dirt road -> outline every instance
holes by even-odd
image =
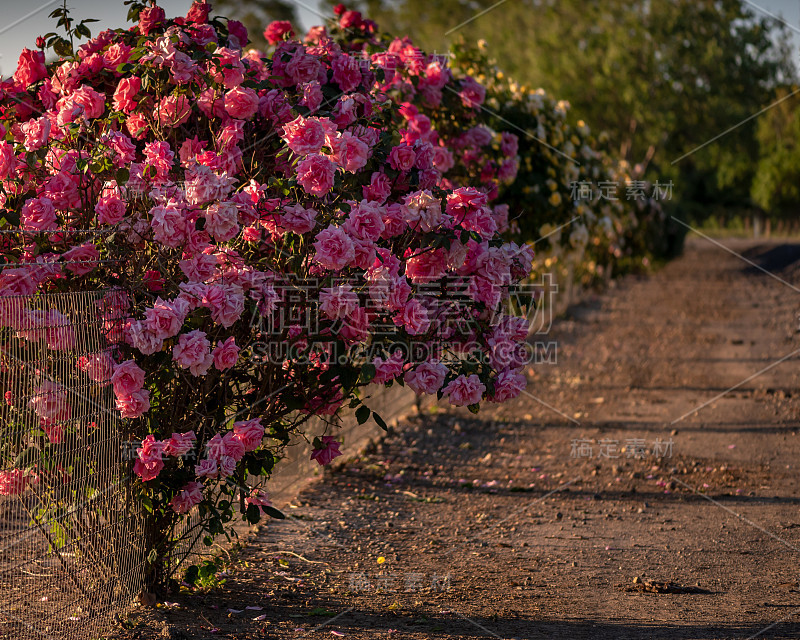
[[[648,278],[628,278],[559,319],[547,339],[558,343],[557,363],[535,366],[526,395],[511,403],[472,414],[448,410],[415,418],[362,459],[352,461],[302,493],[288,511],[289,519],[271,524],[243,554],[223,590],[177,598],[179,605],[145,614],[129,637],[246,638],[294,638],[344,635],[349,638],[601,638],[739,639],[800,637],[800,506],[797,484],[799,456],[800,244],[725,240],[737,256],[704,239],[691,239],[684,256]]]

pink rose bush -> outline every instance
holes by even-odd
[[[648,262],[649,256],[668,253],[671,233],[666,215],[654,194],[654,186],[641,182],[642,167],[633,167],[613,159],[604,134],[594,135],[586,123],[570,119],[570,105],[547,94],[543,89],[533,91],[514,82],[491,64],[487,50],[456,44],[450,57],[431,55],[417,48],[409,38],[379,33],[375,24],[344,8],[325,32],[353,57],[371,61],[376,88],[387,93],[400,103],[398,127],[402,141],[391,150],[389,161],[393,170],[405,172],[416,166],[427,179],[430,166],[441,174],[446,185],[479,188],[488,202],[491,214],[471,222],[479,227],[497,226],[498,232],[511,239],[537,242],[536,271],[546,268],[560,279],[572,274],[585,285],[603,279],[612,266],[615,274]],[[627,186],[637,181],[644,186],[642,197],[629,198]]]
[[[72,51],[46,66],[42,52],[23,51],[16,74],[0,83],[0,257],[0,331],[9,338],[55,350],[74,360],[74,375],[99,386],[137,441],[130,465],[142,506],[167,541],[186,513],[198,514],[208,535],[222,533],[239,505],[252,523],[265,513],[276,516],[265,491],[266,480],[286,445],[319,415],[334,429],[343,406],[386,426],[363,402],[362,387],[406,383],[413,389],[477,411],[481,402],[509,400],[523,390],[524,332],[502,311],[514,285],[531,272],[532,248],[502,239],[504,215],[495,203],[500,187],[513,179],[519,144],[477,124],[465,132],[440,133],[424,109],[447,103],[453,82],[460,117],[474,119],[486,95],[475,79],[455,79],[437,57],[420,56],[403,40],[365,59],[363,42],[378,42],[374,24],[354,12],[341,12],[339,29],[364,36],[360,44],[315,28],[300,43],[287,23],[267,26],[268,52],[243,51],[248,36],[241,24],[209,16],[206,4],[195,3],[184,18],[168,18],[160,7],[135,8],[136,28],[103,32]],[[34,396],[9,408],[36,421],[40,446],[84,446],[70,414],[75,383],[41,374]],[[107,343],[98,353],[76,355],[80,337],[68,312],[34,309],[36,294],[98,290],[95,314]],[[342,453],[335,434],[314,434],[312,458],[323,466]],[[2,491],[17,492],[25,485],[11,469],[0,480]],[[419,87],[420,105],[411,100],[413,86]]]

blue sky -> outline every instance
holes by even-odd
[[[0,0],[0,14],[3,18],[0,28],[0,73],[4,76],[13,73],[19,53],[24,46],[32,47],[36,37],[53,29],[55,23],[47,15],[60,4],[62,0]],[[78,18],[93,17],[101,21],[91,26],[93,33],[110,26],[120,26],[124,24],[127,11],[120,0],[68,0],[68,5],[72,10],[73,16]],[[800,0],[744,0],[756,12],[768,12],[785,19],[794,30],[795,52],[800,52]],[[302,23],[306,27],[320,23],[320,14],[317,0],[294,0]],[[169,15],[184,15],[192,0],[160,0],[159,3]]]

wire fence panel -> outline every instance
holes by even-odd
[[[7,640],[52,638],[82,640],[100,635],[107,627],[111,613],[128,607],[142,588],[146,555],[143,531],[144,520],[132,492],[130,439],[116,409],[111,383],[114,336],[102,307],[114,290],[0,297],[0,477],[0,638]]]

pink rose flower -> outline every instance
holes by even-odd
[[[213,352],[214,365],[218,370],[223,371],[232,367],[236,364],[240,350],[235,342],[235,338],[231,336],[221,343],[218,343]]]
[[[216,241],[223,242],[233,239],[238,233],[240,229],[238,219],[238,208],[235,202],[228,201],[224,201],[210,205],[205,211],[206,224],[205,230],[209,232]]]
[[[333,73],[333,81],[338,84],[342,92],[349,93],[358,87],[362,79],[360,67],[358,60],[346,54],[342,54],[333,59],[331,66]]]
[[[164,301],[159,296],[151,308],[146,309],[145,314],[145,328],[158,339],[168,339],[178,334],[182,326],[189,309],[188,303],[181,299],[177,299],[173,301]]]
[[[5,179],[10,175],[16,162],[16,158],[13,147],[8,143],[3,140],[0,144],[0,179]]]
[[[0,471],[0,496],[8,496],[21,495],[26,490],[29,480],[26,471],[19,469],[13,469],[6,471]]]
[[[202,24],[207,22],[211,8],[211,5],[204,1],[196,1],[192,3],[189,11],[186,16],[186,21]]]
[[[403,327],[409,335],[421,335],[427,333],[431,325],[431,320],[429,316],[428,311],[420,301],[416,299],[412,299],[405,303],[403,309],[394,316],[394,321],[395,325]]]
[[[253,89],[240,87],[237,87],[227,92],[225,96],[224,105],[227,112],[231,117],[244,120],[250,119],[258,110],[259,100],[257,93]]]
[[[69,420],[71,416],[71,408],[66,390],[63,386],[55,382],[49,381],[43,381],[39,386],[34,389],[33,395],[27,403],[39,417],[50,422],[63,422]]]
[[[164,182],[168,180],[169,172],[173,165],[175,155],[171,148],[169,143],[165,141],[147,142],[144,147],[144,154],[147,162],[148,168],[154,169],[156,173],[155,180],[159,182]]]
[[[386,174],[379,172],[373,172],[369,185],[363,187],[362,192],[364,199],[381,203],[385,202],[390,194],[392,189],[390,180]]]
[[[383,217],[386,209],[378,203],[362,200],[360,204],[352,207],[347,219],[342,227],[345,231],[353,237],[375,241],[379,239],[385,228]]]
[[[105,95],[86,85],[81,85],[78,89],[71,94],[70,98],[74,103],[83,107],[85,117],[91,119],[99,118],[105,112]]]
[[[115,364],[110,354],[106,351],[92,354],[78,358],[77,367],[88,375],[91,380],[106,385],[112,380]]]
[[[451,152],[443,146],[437,146],[433,152],[433,166],[442,174],[446,173],[452,169],[455,164],[455,161]]]
[[[206,294],[203,300],[203,305],[210,309],[213,321],[227,328],[233,325],[241,316],[244,310],[244,296],[241,289],[235,285],[227,286],[213,285],[206,290]]]
[[[229,38],[232,46],[236,46],[243,48],[249,41],[248,31],[244,24],[237,20],[228,20],[227,23]]]
[[[319,82],[315,81],[306,83],[302,86],[302,94],[303,96],[300,102],[301,106],[307,106],[311,113],[314,113],[318,111],[321,105],[323,97],[322,91]]]
[[[204,166],[198,166],[190,169],[187,173],[187,177],[185,185],[186,198],[189,204],[197,206],[223,197],[223,183],[219,177],[209,168]]]
[[[485,386],[476,374],[472,374],[468,376],[461,375],[444,387],[443,394],[448,397],[449,402],[455,406],[464,406],[478,404],[486,390]]]
[[[434,249],[421,252],[409,258],[406,264],[406,275],[411,282],[415,283],[428,283],[437,280],[443,276],[447,269],[447,261],[448,257],[447,252],[441,249]]]
[[[156,478],[160,473],[164,466],[162,455],[164,447],[164,443],[155,439],[154,435],[150,434],[141,442],[141,447],[137,449],[138,458],[134,465],[134,472],[144,481],[148,481]]]
[[[58,228],[55,208],[51,200],[45,197],[33,198],[26,201],[21,210],[20,218],[23,229],[31,231],[50,231]]]
[[[527,379],[523,374],[509,370],[503,370],[495,379],[493,395],[489,399],[493,402],[500,403],[515,398],[520,395],[527,385]]]
[[[153,228],[156,241],[170,248],[179,248],[186,240],[189,229],[186,217],[182,209],[173,202],[156,205],[150,210],[151,224]]]
[[[116,406],[123,418],[136,418],[147,412],[150,408],[149,398],[150,392],[144,388],[127,395],[116,395]]]
[[[383,384],[398,377],[403,371],[404,360],[402,351],[398,349],[393,355],[386,359],[379,357],[374,358],[373,363],[376,369],[376,374],[372,382],[378,384]]]
[[[222,438],[225,449],[225,455],[237,462],[241,460],[245,452],[245,447],[243,442],[238,438],[236,434],[232,432],[229,432]]]
[[[318,234],[313,245],[316,252],[313,260],[328,270],[339,270],[348,265],[355,257],[353,242],[344,230],[339,227],[330,226]]]
[[[446,366],[436,360],[432,360],[418,365],[414,370],[407,372],[404,376],[405,383],[414,391],[419,395],[424,394],[436,394],[441,388],[443,384],[448,370]]]
[[[127,360],[115,366],[111,377],[114,393],[118,396],[127,396],[140,390],[144,386],[145,376],[144,371],[132,360]]]
[[[64,351],[72,349],[76,346],[77,339],[69,317],[55,310],[50,310],[47,314],[45,322],[46,330],[45,338],[49,348],[55,350],[62,350]]]
[[[47,77],[47,70],[45,64],[45,56],[43,51],[36,51],[24,48],[20,55],[17,68],[13,76],[14,80],[26,89],[36,82]]]
[[[132,321],[128,327],[126,337],[131,345],[145,355],[151,355],[159,351],[163,348],[163,340],[156,337],[146,329],[144,322],[138,321]]]
[[[131,54],[132,48],[120,42],[115,42],[102,54],[106,68],[115,71],[118,66],[128,61]]]
[[[246,421],[235,422],[233,426],[233,432],[236,437],[242,444],[247,452],[256,450],[261,444],[264,436],[265,430],[261,423],[259,418]]]
[[[416,154],[413,148],[405,144],[401,144],[392,148],[389,157],[390,166],[397,171],[407,171],[413,168],[416,158]]]
[[[320,292],[320,309],[328,318],[332,319],[347,318],[353,311],[359,307],[359,300],[358,296],[352,289],[352,285],[346,284],[322,289]]]
[[[168,456],[179,457],[183,456],[193,449],[196,438],[194,431],[182,433],[173,433],[171,437],[166,443],[163,450],[164,454]]]
[[[126,204],[118,197],[116,196],[100,197],[95,207],[95,211],[98,217],[97,220],[99,224],[104,224],[113,226],[119,224],[123,219],[126,213]]]
[[[144,8],[140,11],[138,28],[141,35],[148,35],[150,31],[163,25],[165,18],[165,11],[160,7],[154,6]]]
[[[299,115],[298,117],[282,126],[284,134],[282,137],[292,151],[301,156],[318,153],[326,143],[326,133],[325,128],[318,118],[305,118]]]
[[[290,21],[272,21],[266,28],[263,35],[269,44],[274,45],[282,41],[287,38],[291,38],[295,35]]]
[[[461,90],[459,93],[463,106],[470,108],[477,108],[481,106],[485,100],[486,90],[481,84],[471,77],[468,76],[461,80]]]
[[[225,445],[221,435],[217,432],[206,444],[206,454],[208,458],[218,462],[225,454]]]
[[[409,226],[414,229],[420,229],[423,231],[432,231],[438,227],[445,221],[442,213],[440,200],[434,196],[429,190],[422,190],[406,195],[404,199],[405,209]]]
[[[310,232],[315,228],[316,224],[317,211],[312,208],[305,208],[298,204],[283,207],[283,214],[279,220],[279,227],[283,230],[290,231],[299,235]]]
[[[182,514],[188,513],[193,507],[201,502],[203,498],[203,487],[202,483],[196,482],[189,482],[174,496],[169,505],[175,513]]]
[[[501,138],[500,151],[506,156],[512,157],[518,155],[518,136],[512,133],[506,132],[501,133]]]
[[[232,475],[235,473],[237,461],[232,457],[227,455],[223,455],[220,459],[218,463],[219,474],[220,478],[224,478]]]
[[[128,136],[121,132],[111,131],[106,135],[105,140],[114,153],[113,161],[115,166],[118,168],[129,165],[135,160],[136,154],[136,147],[132,141]]]
[[[87,243],[73,248],[61,255],[62,260],[66,269],[76,275],[81,276],[90,273],[97,265],[100,258],[99,252],[93,243]]]
[[[328,464],[335,458],[343,454],[339,451],[340,443],[332,436],[324,436],[321,439],[316,437],[315,442],[319,442],[321,446],[313,450],[310,459],[312,460],[316,460],[321,467]]]
[[[333,152],[332,159],[344,170],[350,172],[355,173],[366,165],[369,155],[369,147],[360,139],[349,132],[344,132],[331,141]]]
[[[217,477],[218,473],[218,466],[215,459],[205,458],[199,464],[195,466],[195,475],[199,478],[208,478],[213,479]]]
[[[471,298],[476,301],[482,302],[491,309],[495,309],[499,304],[503,294],[503,287],[484,277],[477,275],[469,279],[469,283],[467,289],[467,295]]]
[[[215,81],[222,82],[226,89],[231,89],[241,84],[244,79],[245,68],[242,62],[240,52],[226,47],[218,47],[215,53],[219,58],[217,62],[219,66],[218,71],[214,77]]]
[[[192,111],[192,105],[190,99],[183,95],[169,95],[162,99],[157,105],[154,112],[155,117],[161,126],[165,128],[175,128],[186,122],[190,118]]]
[[[297,180],[306,192],[311,195],[320,196],[324,195],[332,189],[333,185],[336,166],[328,157],[320,154],[313,154],[305,157],[297,166]]]
[[[194,330],[188,333],[181,334],[179,338],[178,343],[173,349],[173,360],[182,368],[189,369],[192,374],[196,376],[202,376],[207,373],[213,362],[213,357],[210,352],[210,343],[207,338],[205,333],[199,330]]]
[[[47,115],[39,118],[29,120],[22,124],[21,128],[25,136],[24,146],[27,151],[35,151],[43,147],[46,143],[49,137],[51,128],[51,122]]]
[[[285,67],[285,72],[288,76],[293,84],[298,85],[316,80],[319,76],[321,65],[319,61],[315,56],[306,54],[302,49],[297,49],[290,60]]]

